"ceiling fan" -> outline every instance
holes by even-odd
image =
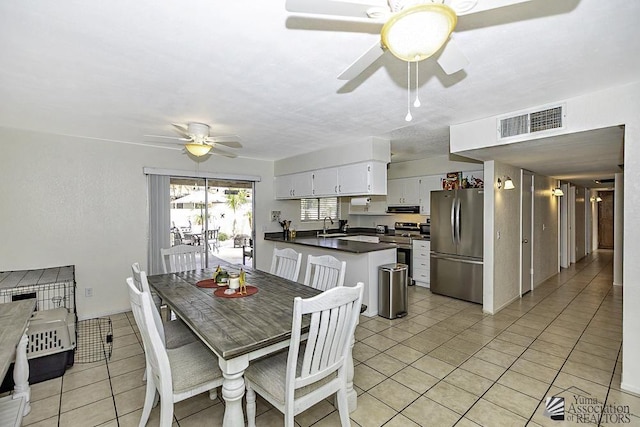
[[[387,0],[388,6],[341,1],[325,0],[286,0],[286,10],[293,13],[333,16],[347,21],[376,23],[381,25],[381,39],[339,75],[338,79],[351,80],[357,76],[374,63],[377,59],[388,51],[401,60],[409,62],[416,62],[424,60],[441,51],[437,61],[445,73],[452,74],[461,70],[470,62],[450,38],[450,34],[455,28],[458,16],[465,15],[525,2],[531,0]]]
[[[172,123],[176,131],[181,135],[180,137],[155,135],[144,135],[150,137],[177,140],[170,143],[184,145],[185,150],[195,156],[200,157],[209,154],[214,154],[234,158],[238,156],[234,153],[222,150],[216,146],[221,145],[230,148],[241,148],[242,146],[235,135],[225,136],[210,136],[210,129],[209,125],[196,122],[190,122],[186,124],[180,124]]]

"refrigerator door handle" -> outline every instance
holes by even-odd
[[[483,260],[478,260],[459,258],[447,256],[440,255],[433,252],[431,252],[431,258],[438,259],[448,260],[449,261],[465,263],[470,264],[483,265]]]
[[[450,216],[451,226],[452,240],[454,245],[457,245],[457,236],[455,224],[456,212],[456,203],[457,199],[453,198],[451,202],[451,211]]]
[[[461,240],[460,231],[460,223],[461,207],[461,203],[459,198],[456,198],[456,202],[457,206],[456,211],[456,222],[455,227],[457,239],[456,244],[460,244]]]

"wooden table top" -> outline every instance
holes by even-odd
[[[0,304],[0,378],[4,378],[7,372],[9,366],[13,361],[16,347],[26,328],[36,305],[36,299],[27,299],[18,301]]]
[[[259,290],[256,294],[240,298],[222,298],[213,295],[214,289],[200,288],[195,285],[198,281],[211,278],[215,268],[185,272],[148,276],[149,284],[180,318],[192,328],[219,357],[228,359],[249,353],[289,339],[291,335],[293,301],[296,296],[307,298],[317,295],[321,291],[261,271],[245,268],[247,285],[256,286]],[[240,266],[229,264],[224,261],[215,259],[213,264],[222,266],[225,270],[239,272]],[[303,318],[303,331],[308,328],[309,320]]]

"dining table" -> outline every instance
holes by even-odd
[[[0,426],[20,425],[23,416],[28,414],[31,409],[30,403],[29,368],[27,357],[27,347],[28,339],[26,332],[30,318],[36,307],[36,299],[32,298],[10,302],[0,304],[0,378],[4,378],[12,362],[14,363],[13,373],[14,387],[13,393],[0,399]]]
[[[217,361],[223,375],[222,394],[225,404],[223,427],[244,425],[242,398],[245,391],[244,372],[252,360],[288,348],[291,336],[294,297],[310,298],[322,292],[311,287],[259,270],[226,262],[214,257],[209,264],[216,267],[166,274],[152,275],[147,278],[150,286],[176,315],[186,324],[217,357]],[[213,275],[218,267],[231,273],[244,271],[249,292],[245,295],[226,295],[216,296],[216,292],[220,295],[224,291],[203,286],[205,282],[211,284]],[[350,410],[356,410],[357,396],[353,386],[353,361],[350,353],[348,364],[348,398]],[[302,323],[302,334],[309,330],[309,319],[305,316]]]

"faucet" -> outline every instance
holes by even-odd
[[[334,222],[331,217],[327,216],[323,219],[323,234],[327,234],[326,220],[329,219],[332,225]]]

